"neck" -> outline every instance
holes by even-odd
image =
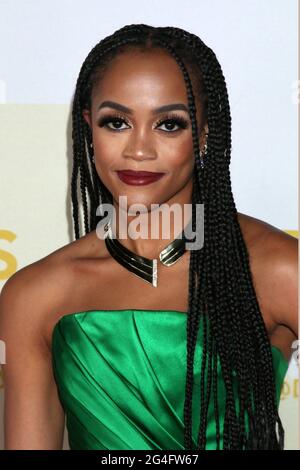
[[[114,201],[115,215],[115,226],[112,220],[113,231],[121,244],[138,255],[151,259],[158,258],[160,252],[180,234],[191,219],[192,212],[191,209],[191,203],[192,195],[190,186],[176,195],[171,199],[159,207],[151,210],[151,207],[146,211],[137,215],[129,215],[126,207],[122,207]],[[174,209],[171,208],[174,203]]]

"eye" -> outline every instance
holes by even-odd
[[[166,130],[162,131],[169,133],[173,133],[189,127],[189,121],[183,117],[176,114],[166,115],[161,118],[156,125],[156,127],[161,127],[162,125],[166,126]],[[110,130],[119,132],[124,130],[127,128],[122,126],[123,122],[128,126],[129,126],[128,122],[123,116],[119,115],[108,115],[100,118],[98,124],[101,128],[104,127]],[[113,124],[112,128],[109,124]],[[174,129],[174,126],[178,127]]]
[[[109,115],[99,119],[98,125],[101,127],[105,127],[111,130],[116,131],[121,131],[125,129],[121,127],[122,125],[122,123],[126,123],[128,126],[128,122],[122,116],[114,115]],[[115,127],[111,127],[107,125],[112,122]]]
[[[172,115],[168,115],[161,118],[157,124],[157,126],[165,125],[167,129],[163,132],[173,133],[174,132],[180,131],[179,130],[188,128],[189,124],[189,121],[183,117],[179,115],[174,114]],[[178,128],[174,130],[174,125],[179,127]]]

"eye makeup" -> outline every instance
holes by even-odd
[[[158,120],[156,124],[156,128],[166,123],[170,124],[174,126],[175,125],[179,127],[178,129],[165,131],[163,132],[173,133],[183,129],[187,129],[189,126],[189,120],[178,114],[174,113],[167,113]],[[124,129],[110,127],[108,124],[113,122],[116,123],[116,122],[120,123],[124,123],[129,126],[129,124],[126,118],[120,114],[112,113],[102,117],[98,119],[98,124],[100,128],[105,127],[113,131],[120,131]]]

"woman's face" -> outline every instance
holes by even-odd
[[[188,112],[188,103],[185,82],[176,61],[160,48],[153,51],[142,52],[137,50],[126,52],[113,59],[100,82],[93,88],[91,112],[85,109],[82,114],[92,129],[95,164],[99,177],[112,194],[115,201],[119,202],[119,196],[127,196],[127,205],[143,203],[149,210],[152,203],[160,204],[178,202],[187,203],[191,201],[194,162],[191,124]],[[120,179],[117,172],[121,170],[145,171],[163,173],[161,178],[149,184],[143,185],[130,185]],[[201,109],[198,100],[196,101],[198,130],[200,136]],[[174,109],[160,112],[156,109],[166,105],[174,105]]]

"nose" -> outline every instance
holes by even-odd
[[[131,159],[136,161],[153,160],[157,159],[157,154],[154,146],[150,136],[144,131],[140,130],[136,130],[131,132],[126,143],[123,153],[123,158],[127,159]]]

